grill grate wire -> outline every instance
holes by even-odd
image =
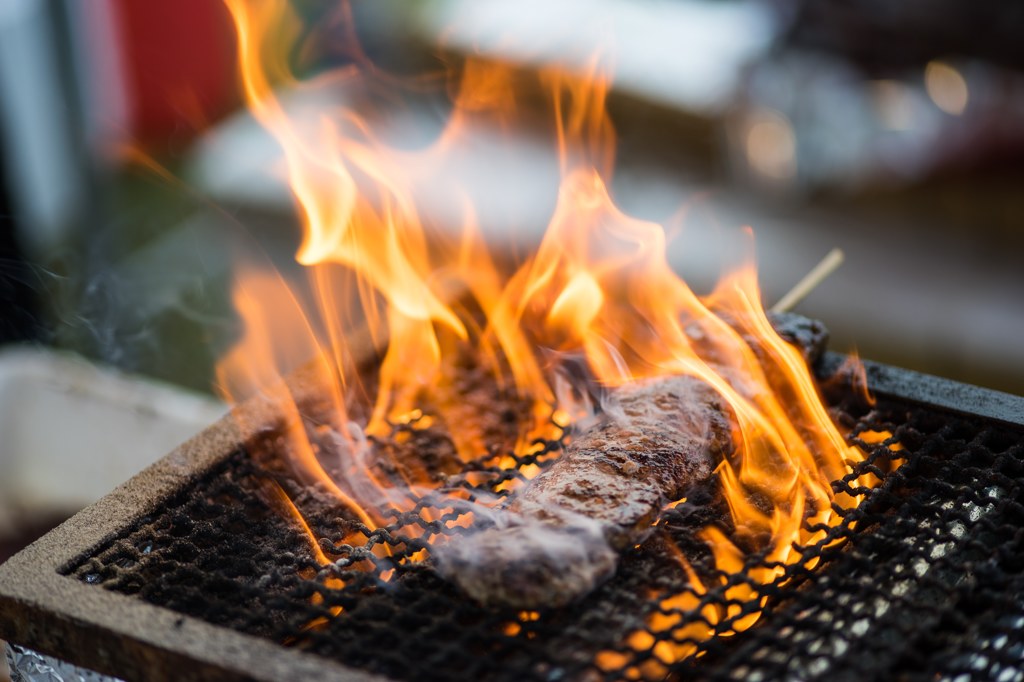
[[[624,557],[614,578],[580,603],[543,612],[521,613],[478,606],[446,583],[422,557],[440,533],[459,533],[457,510],[442,520],[426,520],[437,501],[428,498],[373,532],[313,490],[296,484],[282,464],[241,449],[126,533],[65,567],[65,574],[159,606],[399,680],[613,680],[647,677],[723,680],[789,678],[1024,681],[1024,433],[989,422],[889,400],[869,407],[848,396],[833,407],[837,419],[871,456],[834,489],[856,494],[854,478],[868,468],[883,479],[855,510],[836,509],[842,520],[816,545],[796,548],[801,557],[770,585],[750,585],[766,600],[762,616],[754,628],[738,634],[731,630],[737,619],[760,607],[753,601],[715,625],[718,636],[699,641],[686,638],[687,626],[702,621],[701,609],[676,614],[681,620],[668,631],[651,631],[650,620],[666,596],[688,591],[688,579],[669,555],[674,542],[700,574],[724,583],[701,596],[702,604],[729,613],[726,588],[747,581],[746,573],[715,575],[709,551],[696,532],[723,514],[712,483],[660,518],[658,533]],[[491,491],[527,464],[551,462],[563,444],[555,440],[504,469],[492,455],[473,462],[479,491]],[[275,480],[302,511],[333,565],[321,568],[302,529],[267,502],[266,486]],[[695,654],[666,668],[657,661],[666,644],[692,647]],[[891,431],[893,437],[879,444],[860,440],[867,432]],[[373,550],[386,543],[391,554]]]

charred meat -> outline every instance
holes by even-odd
[[[453,540],[440,552],[439,563],[443,572],[478,602],[524,608],[564,605],[583,596],[614,573],[620,551],[643,541],[651,531],[653,521],[666,502],[682,497],[692,484],[707,479],[731,446],[729,413],[716,392],[700,380],[689,376],[674,376],[623,386],[611,392],[602,422],[573,440],[562,457],[521,490],[498,521],[505,524]]]

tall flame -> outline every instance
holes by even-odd
[[[534,438],[581,414],[579,391],[566,391],[539,348],[583,357],[594,382],[609,388],[651,377],[682,373],[700,378],[720,394],[734,417],[735,452],[717,470],[736,532],[729,537],[717,526],[703,531],[721,569],[736,570],[749,550],[766,551],[774,567],[752,579],[770,583],[792,558],[792,543],[814,540],[831,521],[833,505],[850,506],[858,501],[834,494],[829,483],[848,474],[864,454],[848,445],[827,414],[803,356],[776,334],[763,310],[751,254],[707,296],[699,296],[668,266],[664,227],[625,215],[614,205],[607,188],[614,160],[614,132],[604,104],[610,80],[607,63],[596,55],[582,73],[552,68],[530,75],[472,58],[462,66],[447,127],[431,146],[411,152],[390,147],[376,134],[372,121],[347,108],[325,108],[297,115],[285,109],[277,90],[341,84],[363,77],[355,65],[302,81],[292,73],[285,58],[295,50],[304,28],[286,0],[226,0],[237,26],[242,83],[252,112],[276,138],[284,152],[290,185],[306,229],[296,259],[309,267],[317,304],[309,311],[275,277],[245,272],[234,295],[247,333],[220,365],[222,387],[236,401],[258,392],[282,404],[288,427],[288,448],[300,473],[330,491],[371,529],[382,522],[382,509],[412,507],[410,494],[437,487],[410,462],[393,462],[390,476],[366,456],[366,434],[384,436],[394,423],[417,422],[429,401],[431,418],[447,424],[461,461],[479,456],[489,444],[487,434],[450,380],[453,358],[471,347],[493,381],[531,406],[508,447],[525,453]],[[513,126],[521,109],[521,89],[542,93],[550,108],[561,173],[557,204],[540,247],[510,274],[493,256],[478,230],[471,205],[460,204],[463,221],[456,232],[439,230],[422,219],[411,168],[443,168],[473,121]],[[298,356],[309,361],[322,382],[334,416],[329,435],[347,457],[334,469],[323,465],[322,446],[303,424],[282,375]],[[368,330],[369,344],[383,356],[375,380],[361,385],[354,348],[357,328]],[[697,606],[692,595],[665,595],[665,612]],[[698,593],[706,588],[681,553],[678,561]],[[677,621],[663,614],[649,624],[658,632],[674,628]],[[690,654],[686,646],[658,652],[664,662]],[[732,587],[736,605],[757,598],[752,590]],[[756,614],[733,625],[739,631],[756,621]],[[455,188],[451,201],[464,202],[464,195]]]

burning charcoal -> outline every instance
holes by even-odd
[[[695,377],[675,376],[625,386],[610,392],[603,421],[574,440],[556,463],[535,478],[507,507],[508,516],[498,520],[504,525],[457,538],[438,551],[440,570],[477,601],[528,609],[564,605],[585,595],[615,572],[619,552],[645,540],[660,509],[669,501],[680,498],[693,483],[708,479],[717,463],[732,447],[729,417],[716,392]]]

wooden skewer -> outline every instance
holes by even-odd
[[[776,313],[787,312],[793,308],[817,287],[823,281],[835,271],[843,262],[845,257],[843,251],[839,248],[834,248],[806,275],[769,310]]]

